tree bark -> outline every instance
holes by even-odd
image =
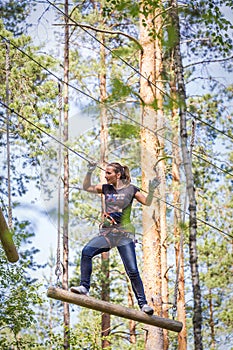
[[[100,45],[100,71],[99,75],[100,97],[101,104],[100,111],[100,124],[101,128],[100,133],[100,147],[101,167],[104,167],[106,163],[106,154],[108,143],[108,128],[107,121],[108,123],[107,110],[103,103],[105,102],[107,94],[106,89],[107,89],[106,82],[106,56],[105,47],[102,45]],[[104,277],[101,282],[101,296],[102,300],[109,301],[110,299],[110,287],[109,276],[110,278],[109,269],[109,252],[101,253],[101,266]],[[110,341],[105,337],[109,336],[111,323],[110,315],[104,312],[101,317],[102,318],[101,325],[102,345],[102,349],[106,348],[110,349]],[[100,37],[100,41],[104,43],[105,41],[105,34],[101,32]],[[105,210],[104,199],[102,195],[102,214]],[[102,173],[101,181],[104,182],[104,173]]]
[[[161,87],[161,51],[160,42],[157,36],[152,37],[148,34],[161,26],[161,20],[160,16],[156,16],[158,9],[150,8],[147,15],[143,14],[145,7],[149,4],[142,2],[141,6],[140,23],[140,43],[143,49],[140,62],[140,72],[144,77],[140,77],[140,95],[144,104],[142,111],[141,147],[142,181],[142,188],[147,189],[149,180],[155,177],[155,172],[154,167],[158,162],[161,150],[160,146],[160,141],[153,131],[157,130],[159,124],[163,118],[161,90],[154,86]],[[161,263],[161,227],[163,227],[162,240],[166,242],[166,225],[163,206],[157,201],[153,200],[152,205],[143,209],[143,256],[144,260],[143,277],[148,303],[154,306],[155,314],[163,316],[162,303],[162,286]],[[154,349],[155,343],[157,350],[164,350],[164,337],[163,330],[159,328],[148,327],[145,342],[145,346],[146,350]],[[161,162],[158,171],[164,181],[164,170]],[[166,295],[165,289],[163,289],[163,296]],[[162,193],[164,188],[164,182],[162,185]],[[163,262],[165,258],[163,249]]]
[[[130,339],[130,343],[132,344],[136,344],[136,322],[134,320],[130,320],[129,323]],[[131,280],[127,277],[128,295],[128,304],[129,308],[133,309],[134,307],[134,296],[132,287],[130,281]]]
[[[69,248],[69,231],[68,227],[69,223],[69,157],[68,150],[65,150],[64,159],[64,211],[63,234],[63,272],[62,285],[63,289],[68,290],[68,270]],[[68,13],[68,0],[65,0],[65,13],[66,15],[64,19],[65,21],[65,36],[64,59],[64,136],[63,134],[64,144],[68,141],[69,137],[68,132],[68,122],[69,100],[68,92],[69,72],[69,38]],[[65,302],[64,305],[64,350],[70,349],[70,319],[69,304]]]
[[[212,291],[213,290],[209,289],[209,294],[208,298],[209,308],[210,317],[209,322],[211,333],[211,348],[212,350],[216,349],[215,332],[214,320],[213,305]]]
[[[182,237],[183,233],[180,224],[182,222],[181,211],[176,207],[180,207],[181,200],[180,189],[181,182],[180,180],[180,176],[181,156],[179,148],[179,133],[178,129],[179,118],[178,111],[175,105],[173,105],[172,112],[172,142],[173,140],[172,149],[172,161],[173,197],[173,201],[175,206],[174,211],[174,226],[175,248],[175,252],[176,268],[178,275],[176,278],[178,278],[178,289],[176,298],[177,308],[177,314],[178,320],[182,322],[183,326],[182,331],[178,335],[178,350],[187,350],[187,338],[186,319],[185,296],[185,289],[184,266],[184,260],[183,241]],[[170,83],[170,94],[175,101],[177,97],[175,80],[172,75]],[[170,66],[173,66],[173,61],[171,61]]]
[[[167,255],[167,231],[166,208],[167,210],[166,201],[166,166],[164,156],[165,152],[164,151],[165,147],[164,138],[162,137],[164,133],[164,125],[165,125],[163,113],[159,113],[158,117],[157,128],[160,132],[158,133],[162,136],[158,136],[159,149],[157,169],[161,182],[158,190],[160,199],[159,204],[160,226],[161,233],[160,235],[161,255],[161,279],[162,283],[161,287],[162,289],[161,293],[162,297],[162,316],[168,319],[168,292]],[[164,350],[167,350],[169,346],[168,332],[164,329],[163,331],[164,335]],[[163,108],[163,103],[161,93],[160,94],[160,98],[158,101],[158,107],[161,112]],[[159,70],[162,71],[162,65]],[[159,84],[162,89],[162,84]],[[160,57],[161,61],[162,63],[162,57]]]
[[[8,261],[13,263],[18,261],[19,258],[18,253],[14,244],[12,237],[12,235],[8,227],[2,212],[1,207],[0,210],[0,239],[4,250],[7,257]]]
[[[176,39],[176,43],[174,47],[174,65],[177,85],[179,100],[180,130],[181,143],[182,155],[186,179],[186,185],[189,202],[189,237],[190,259],[190,265],[191,269],[194,304],[194,313],[193,318],[194,336],[195,350],[203,350],[202,339],[202,318],[201,295],[198,267],[198,259],[196,239],[197,234],[196,205],[194,183],[190,155],[188,150],[187,141],[186,112],[186,96],[181,55],[180,44],[180,36],[179,19],[177,9],[177,0],[172,0],[171,3],[172,7],[171,16],[173,23],[173,28],[175,32]]]
[[[156,316],[150,316],[141,311],[136,310],[120,305],[114,304],[98,299],[89,296],[73,293],[60,288],[49,287],[47,294],[48,297],[63,301],[95,310],[113,315],[127,319],[131,319],[137,322],[144,323],[155,327],[159,327],[167,329],[176,332],[180,332],[182,328],[182,323],[171,319],[166,319],[162,317]],[[151,348],[151,349],[155,350],[155,343],[156,345],[156,350],[157,350],[157,345],[155,342]]]

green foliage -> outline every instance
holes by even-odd
[[[111,126],[109,128],[109,133],[110,137],[114,138],[125,139],[139,139],[140,133],[140,128],[132,124],[130,124],[126,122],[123,122],[119,124],[111,124]]]
[[[38,174],[35,169],[39,164],[39,157],[44,151],[43,134],[29,123],[25,120],[27,120],[48,131],[52,125],[56,125],[56,100],[55,100],[57,92],[55,88],[55,81],[48,79],[48,75],[43,69],[40,64],[49,68],[54,67],[56,62],[47,55],[37,55],[38,48],[32,46],[31,39],[23,35],[15,39],[11,33],[5,30],[1,23],[0,28],[0,34],[5,38],[9,39],[9,66],[9,83],[10,107],[25,118],[24,120],[11,111],[8,111],[10,120],[10,125],[9,123],[11,151],[10,155],[11,175],[11,183],[12,197],[18,195],[22,196],[27,192],[29,183],[35,182],[37,186],[39,185]],[[0,82],[0,92],[4,102],[6,97],[6,72],[5,68],[6,52],[6,41],[0,47],[1,58],[0,61],[0,69],[5,73],[1,75]],[[3,110],[0,125],[3,130],[5,130],[6,120],[6,110]],[[6,147],[6,138],[5,132],[0,135],[1,145]],[[8,187],[5,179],[0,193],[8,194],[5,190]],[[5,169],[6,165],[6,157],[3,157],[2,168]],[[26,170],[30,169],[30,175]],[[34,62],[34,58],[38,63]]]
[[[139,14],[139,7],[140,3],[136,1],[126,0],[106,0],[106,4],[103,8],[103,16],[105,16],[110,18],[111,16],[113,11],[115,11],[119,12],[119,21],[121,21],[124,19],[137,18]]]
[[[13,38],[12,34],[8,32],[0,25],[0,33],[4,38],[9,39],[10,56],[9,59],[9,81],[10,103],[10,107],[27,118],[41,127],[47,129],[55,119],[54,112],[56,109],[57,86],[54,81],[48,78],[48,74],[40,65],[48,69],[54,67],[57,62],[48,55],[37,55],[38,48],[33,46],[30,38],[23,35],[17,38]],[[1,75],[0,84],[0,88],[1,94],[5,101],[6,89],[6,73],[5,69],[6,49],[6,44],[0,46],[0,51],[2,59],[0,61],[0,69],[5,73]],[[29,141],[34,137],[34,141],[37,139],[31,131],[31,127],[26,121],[21,119],[19,123],[20,126],[17,131],[18,135]],[[41,124],[37,123],[41,119]]]
[[[97,312],[89,310],[82,309],[79,315],[79,321],[74,328],[71,334],[71,343],[74,349],[82,349],[101,350],[101,338],[100,333],[101,335],[100,322],[100,314]]]
[[[75,84],[98,100],[99,94],[98,77],[105,72],[107,80],[107,98],[108,106],[113,105],[137,120],[137,104],[140,103],[139,80],[126,65],[115,56],[108,55],[104,66],[99,64],[99,47],[92,38],[89,42],[81,30],[77,28],[72,32],[70,73]],[[22,252],[23,271],[15,267],[9,270],[4,263],[1,272],[4,305],[1,312],[2,326],[10,327],[7,334],[21,332],[21,339],[19,345],[25,348],[47,349],[53,346],[57,349],[63,349],[62,331],[50,330],[45,325],[40,337],[36,337],[35,308],[41,302],[26,272],[30,268],[38,268],[34,265],[33,256],[36,250],[31,248]],[[57,110],[55,105],[57,93],[56,85],[47,72],[20,51],[10,46],[10,75],[11,107],[49,132],[54,132],[57,125]],[[225,19],[220,9],[223,4],[232,8],[231,1],[195,1],[179,9],[181,28],[181,42],[185,42],[187,46],[182,46],[184,60],[200,58],[210,59],[231,53],[233,43],[228,31],[232,27],[232,23]],[[207,323],[211,290],[214,303],[215,322],[221,325],[217,334],[218,338],[223,330],[232,334],[232,279],[231,274],[232,252],[224,240],[217,239],[212,231],[205,228],[206,232],[198,227],[200,231],[199,243],[200,257],[200,267],[204,300],[203,308]],[[47,138],[23,121],[12,115],[11,140],[14,145],[12,150],[13,194],[22,196],[28,191],[28,184],[39,180],[36,176],[28,175],[27,170],[40,163],[42,155],[46,154],[47,159],[43,162],[44,168],[43,180],[48,184],[47,194],[52,197],[55,193],[54,180],[57,176],[57,148],[46,144]],[[218,174],[216,170],[193,157],[195,182],[198,204],[198,215],[224,229],[232,227],[229,211],[233,206],[230,196],[232,191],[232,184]],[[137,21],[141,2],[125,0],[110,0],[102,3],[76,1],[72,3],[76,7],[72,15],[76,20],[110,30],[117,29],[138,37]],[[72,192],[70,207],[72,234],[71,243],[80,255],[82,244],[98,231],[100,199],[84,192],[70,188]],[[136,125],[121,120],[117,123],[113,121],[109,128],[108,158],[112,160],[120,160],[132,168],[135,182],[141,174],[140,164],[139,129]],[[232,86],[219,93],[219,86],[214,79],[210,79],[203,87],[212,90],[198,98],[192,97],[189,101],[189,110],[214,126],[223,128],[231,134],[230,120],[231,115],[226,106],[232,98]],[[100,324],[100,314],[77,308],[77,323],[71,331],[71,345],[73,349],[101,349]],[[229,148],[229,144],[225,143],[223,152],[219,150],[219,134],[210,127],[203,129],[198,124],[195,151],[211,157],[218,156],[232,161],[232,152],[224,153]],[[122,265],[113,252],[110,263],[111,275],[111,295],[114,301],[127,304],[126,293],[127,283]],[[138,67],[138,47],[123,36],[105,36],[105,45],[111,46],[113,53],[121,56],[135,67]],[[25,36],[15,38],[1,26],[1,33],[43,66],[55,69],[56,62],[46,55],[39,55],[30,38]],[[72,146],[86,156],[99,160],[100,148],[98,130],[99,124],[95,130],[78,138]],[[130,349],[134,347],[129,344],[128,325],[120,320],[112,317],[112,329],[109,339],[115,349]],[[162,42],[165,62],[168,52],[178,40],[173,28],[169,23],[169,3],[163,3],[162,15],[164,21]],[[72,185],[81,187],[86,170],[86,162],[75,159],[71,156],[70,164]],[[15,239],[19,247],[34,235],[29,223],[15,222],[16,230]],[[95,296],[100,296],[100,278],[106,278],[102,272],[100,259],[95,258],[92,290]],[[0,46],[0,68],[3,73],[0,79],[0,94],[5,98],[5,44]],[[145,0],[141,9],[143,15],[148,18],[152,10],[157,10],[160,5],[158,1]],[[79,106],[91,106],[91,112],[95,119],[99,117],[99,109],[95,107],[96,101],[79,99]],[[187,81],[191,81],[203,73],[196,66],[184,74]],[[24,10],[30,2],[13,2],[7,2],[21,7],[18,18],[24,19]],[[143,330],[138,326],[139,339],[136,346],[138,350],[143,348]],[[10,342],[0,337],[2,347],[17,346],[15,338]],[[164,105],[168,115],[174,106],[173,101],[166,98]],[[3,178],[1,192],[4,199],[7,195],[7,183]],[[77,259],[77,269],[72,282],[79,282],[79,255]],[[1,146],[5,146],[4,127],[2,122],[1,127]],[[48,314],[44,313],[39,315],[42,329]],[[132,214],[138,227],[141,225],[134,208]],[[187,306],[188,322],[189,329],[192,310]],[[14,5],[3,14],[14,19],[10,11],[14,9]],[[100,172],[96,171],[92,179],[97,182]],[[163,77],[169,84],[170,80],[169,71]],[[113,118],[119,118],[109,110],[108,115]],[[204,331],[209,339],[208,324]],[[153,39],[157,33],[155,29],[150,35]],[[18,160],[22,161],[22,169],[18,167]],[[224,169],[229,171],[229,165],[223,164]],[[152,106],[157,110],[157,99]],[[76,90],[72,97],[78,99]],[[23,328],[29,328],[28,334]],[[3,161],[3,172],[6,169]],[[8,28],[13,25],[9,21]],[[130,108],[128,102],[133,103]]]
[[[230,324],[227,320],[232,318],[232,309],[228,307],[232,300],[232,273],[231,269],[232,263],[232,247],[228,241],[228,237],[206,226],[199,227],[199,237],[198,244],[200,275],[202,282],[203,304],[203,316],[205,320],[203,331],[206,348],[210,346],[212,340],[210,323],[212,316],[215,329],[215,340],[221,339],[222,334],[228,334],[232,332],[232,328]],[[227,103],[227,97],[224,90],[218,89],[218,95],[212,92],[196,99],[191,99],[190,107],[195,114],[198,112],[200,119],[207,121],[209,125],[205,125],[205,133],[199,124],[197,127],[195,141],[195,152],[205,158],[209,159],[213,163],[222,163],[224,159],[230,158],[232,153],[230,144],[228,139],[209,126],[210,125],[220,128],[224,127],[227,133],[230,131],[230,127],[227,116],[229,112],[225,107]],[[193,157],[194,175],[196,190],[198,209],[197,216],[226,232],[231,232],[232,223],[230,206],[232,201],[229,195],[230,185],[229,177],[220,172],[211,165],[207,167],[204,161]],[[221,165],[221,169],[228,171],[226,163]],[[226,347],[230,345],[226,339],[226,343],[222,340]],[[210,315],[210,303],[212,306],[212,315]]]
[[[115,95],[121,96],[121,98],[127,97],[131,92],[132,91],[128,85],[126,85],[121,81],[118,79],[116,78],[112,80],[112,95],[117,96]]]
[[[20,266],[6,264],[4,252],[0,249],[1,263],[0,267],[1,289],[1,324],[0,343],[1,349],[14,347],[27,349],[34,348],[48,349],[39,345],[40,341],[31,335],[24,333],[26,329],[32,330],[37,321],[37,308],[43,304],[39,293],[39,286],[31,276],[30,271],[41,268],[35,262],[35,255],[39,250],[31,246],[31,239],[34,235],[33,223],[26,221],[22,222],[13,217],[14,235],[14,240],[20,252]],[[55,68],[56,61],[47,55],[38,54],[38,48],[32,46],[31,38],[24,35],[15,38],[12,33],[6,30],[1,23],[0,28],[0,34],[9,41],[10,53],[9,61],[10,65],[9,76],[10,107],[33,123],[50,132],[50,127],[56,125],[57,110],[56,106],[57,86],[42,67]],[[29,189],[39,185],[38,168],[34,169],[40,164],[40,156],[44,151],[45,135],[10,110],[10,149],[11,193],[13,201],[13,209],[19,205],[19,197],[24,196]],[[6,72],[5,68],[6,54],[6,42],[1,37],[2,43],[0,47],[0,68],[2,72],[0,80],[0,90],[2,101],[6,102]],[[5,122],[6,110],[1,109],[2,115],[0,124],[1,130],[0,138],[1,146],[1,159],[2,173],[6,174],[6,126]],[[1,201],[6,204],[8,195],[6,175],[1,178]]]
[[[182,34],[186,38],[188,47],[195,56],[204,57],[216,57],[217,59],[219,53],[225,57],[232,51],[233,44],[230,32],[232,28],[232,23],[223,15],[222,6],[226,6],[225,10],[227,13],[227,6],[231,12],[233,4],[228,1],[223,1],[219,0],[214,2],[210,0],[206,1],[198,0],[192,2],[189,6],[185,7],[183,13],[185,22],[189,24],[181,28]],[[182,11],[181,16],[182,18]]]
[[[232,302],[232,286],[233,282],[231,269],[232,265],[232,250],[227,241],[217,239],[208,237],[204,234],[201,244],[199,244],[200,259],[203,272],[201,274],[202,284],[206,287],[203,291],[203,314],[208,325],[208,326],[204,328],[206,345],[208,344],[208,339],[211,339],[210,330],[210,318],[212,317],[215,327],[216,339],[221,337],[224,333],[227,334],[232,331],[232,322],[230,322],[233,316],[233,311],[230,306]],[[210,310],[210,303],[212,306],[212,310]],[[227,341],[226,346],[230,344]],[[212,311],[212,315],[209,313]]]
[[[36,322],[35,311],[32,305],[37,305],[41,304],[41,299],[38,294],[38,285],[35,284],[31,285],[28,281],[25,275],[24,269],[28,267],[24,264],[21,268],[15,265],[11,265],[6,268],[6,264],[1,261],[0,269],[1,283],[0,289],[1,291],[0,327],[8,327],[12,330],[15,335],[24,328],[30,327],[32,323]]]
[[[149,15],[153,14],[156,9],[161,9],[161,2],[158,0],[152,1],[154,0],[145,0],[140,2],[141,7],[140,10],[144,17],[147,18],[148,18]]]
[[[32,10],[35,5],[35,1],[23,0],[19,1],[15,0],[3,0],[0,4],[0,9],[1,17],[7,30],[11,31],[12,32],[16,35],[18,35],[22,34],[23,29],[25,29],[25,21],[29,14]]]

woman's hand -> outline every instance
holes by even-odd
[[[97,165],[97,163],[93,162],[89,162],[87,166],[88,166],[88,172],[91,173],[96,169]]]
[[[155,178],[149,181],[149,193],[154,193],[155,189],[158,187],[161,182],[159,178],[157,177],[155,177]]]
[[[148,195],[145,197],[140,191],[136,192],[135,197],[137,201],[144,205],[149,206],[151,205],[153,198],[155,189],[157,188],[161,181],[158,177],[155,177],[155,178],[149,181],[149,188]]]

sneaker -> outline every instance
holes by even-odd
[[[87,291],[86,287],[81,285],[81,286],[76,287],[72,287],[71,286],[70,291],[73,292],[77,294],[81,294],[86,295],[88,294],[88,289]]]
[[[149,315],[153,315],[154,311],[152,307],[151,308],[148,304],[144,304],[141,309],[141,311],[142,311]]]

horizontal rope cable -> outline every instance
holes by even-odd
[[[23,116],[6,105],[4,102],[0,101],[0,104],[6,108],[10,109],[11,113],[13,113],[27,122],[31,125],[38,129],[38,130],[54,140],[82,159],[88,162],[91,162],[87,158],[83,156],[79,153],[74,150],[70,147],[66,145],[55,137],[32,122]],[[196,220],[210,227],[227,236],[231,238],[233,238],[233,236],[224,231],[209,223],[201,219],[197,218],[196,219]],[[157,196],[153,195],[154,198],[165,203],[169,206],[178,210],[181,212],[185,212],[182,209],[164,200]],[[142,191],[147,194],[149,193],[141,188],[138,188]],[[104,171],[106,170],[97,165],[98,168]],[[190,215],[187,211],[185,214]],[[2,117],[6,119],[4,116]]]
[[[88,94],[69,83],[64,82],[64,81],[51,71],[47,68],[45,67],[17,46],[9,40],[0,34],[0,37],[4,38],[4,40],[9,41],[9,43],[23,54],[27,56],[30,60],[34,61],[37,64],[43,69],[53,76],[60,82],[76,90],[87,97],[90,98],[99,104],[103,104],[107,109],[121,115],[122,116],[137,125],[149,131],[155,135],[162,138],[172,144],[178,147],[178,149],[182,147],[178,144],[158,133],[158,131],[151,130],[150,128],[145,126],[139,122],[136,121],[132,118],[119,111],[114,108],[108,106],[103,102],[102,102]],[[226,173],[232,176],[232,174],[215,165],[215,164],[202,158],[203,161],[208,163],[217,168],[222,172]],[[196,157],[198,155],[194,154],[195,158]]]
[[[146,80],[157,89],[164,95],[168,97],[171,101],[176,103],[177,104],[178,104],[176,100],[171,97],[171,95],[166,92],[156,85],[157,84],[153,82],[148,78],[146,77],[139,71],[133,66],[125,60],[119,55],[105,44],[102,42],[87,30],[84,26],[73,19],[59,8],[55,4],[48,0],[45,0],[58,11],[65,17],[75,24],[75,25],[79,27],[86,33],[90,36],[97,42],[103,46],[106,49],[114,56],[118,58],[140,76]],[[192,116],[192,118],[199,120],[202,123],[212,128],[216,131],[233,140],[233,136],[229,135],[208,123],[197,117],[192,113],[188,111],[186,112]]]

